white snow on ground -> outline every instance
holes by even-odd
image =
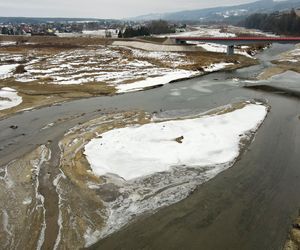
[[[3,46],[7,46],[16,45],[16,42],[14,41],[4,41],[0,42],[0,47]]]
[[[187,59],[185,54],[173,52],[148,52],[136,49],[129,49],[134,58],[130,59],[126,58],[118,48],[114,46],[109,47],[99,46],[97,48],[91,49],[81,49],[59,53],[49,57],[42,56],[30,58],[25,58],[19,55],[3,55],[6,60],[23,60],[28,61],[25,65],[25,73],[13,75],[11,71],[17,64],[8,66],[11,68],[3,66],[3,77],[14,76],[15,80],[23,83],[35,81],[42,83],[60,84],[64,85],[69,84],[102,83],[116,87],[119,93],[141,90],[143,88],[166,84],[172,81],[191,77],[202,74],[201,72],[188,70],[176,69],[179,65],[188,65],[194,63]],[[219,65],[213,65],[205,68],[204,71],[209,72],[215,71],[221,69],[227,65],[223,63]],[[153,60],[158,60],[166,66],[157,66]]]
[[[11,108],[18,105],[22,103],[22,97],[17,94],[16,90],[15,90],[11,88],[5,87],[0,89],[0,110]]]
[[[142,214],[153,212],[162,207],[173,204],[187,197],[199,185],[213,178],[219,173],[227,169],[233,165],[239,152],[239,144],[242,139],[249,140],[263,120],[267,112],[267,108],[258,104],[248,104],[244,108],[223,115],[207,116],[203,113],[201,118],[187,116],[186,120],[160,120],[155,119],[156,123],[128,127],[121,129],[115,129],[103,134],[103,138],[94,139],[86,145],[85,154],[89,153],[91,157],[90,164],[95,164],[92,169],[96,175],[103,175],[107,173],[105,185],[115,185],[119,191],[118,197],[110,202],[104,202],[107,216],[105,227],[101,229],[88,229],[85,234],[85,243],[86,247],[97,241],[118,230]],[[88,187],[93,189],[102,188],[100,184],[94,185],[87,183]],[[205,113],[209,114],[224,110],[225,106]],[[182,145],[174,140],[183,135]],[[127,180],[120,179],[116,176],[120,176]]]
[[[135,49],[131,49],[132,52],[135,57],[140,58],[154,59],[169,63],[176,67],[176,66],[189,64],[190,63],[186,58],[184,54],[180,53],[172,52],[152,51],[146,51]]]
[[[40,158],[38,158],[32,161],[33,167],[32,166],[32,171],[35,175],[36,176],[35,183],[35,192],[36,196],[35,197],[36,201],[36,205],[35,210],[41,209],[42,211],[42,216],[43,220],[39,233],[39,238],[38,240],[36,249],[39,250],[42,248],[44,242],[45,236],[46,226],[47,228],[46,221],[46,210],[44,202],[45,201],[45,197],[39,192],[39,188],[40,184],[39,179],[40,171],[43,164],[51,159],[51,151],[47,149],[46,145],[42,145],[41,148],[41,153]]]
[[[122,55],[115,47],[108,47],[101,46],[96,49],[86,50],[77,50],[60,53],[50,58],[46,58],[42,62],[38,61],[34,63],[27,64],[26,68],[27,72],[23,74],[19,74],[15,76],[17,81],[23,82],[38,81],[44,82],[44,79],[48,79],[48,83],[59,84],[82,84],[92,82],[104,82],[107,84],[115,86],[124,84],[129,81],[138,81],[149,78],[160,77],[170,78],[170,74],[173,76],[171,80],[177,75],[182,74],[186,77],[188,71],[182,71],[167,67],[159,67],[146,60],[149,59],[156,59],[169,65],[174,66],[188,63],[192,63],[183,59],[184,55],[178,53],[168,52],[146,52],[133,49],[132,52],[136,59],[129,60]],[[141,84],[137,82],[137,86]]]
[[[203,73],[197,71],[179,70],[171,70],[173,71],[166,72],[162,72],[158,73],[162,76],[153,77],[149,77],[145,80],[137,81],[133,83],[123,84],[117,84],[116,87],[118,91],[116,92],[121,93],[130,92],[142,90],[145,88],[153,87],[167,84],[173,81],[177,80],[181,80],[197,76],[199,76]],[[233,63],[229,63],[221,62],[219,63],[212,64],[203,68],[205,73],[206,72],[210,72],[209,73],[221,70],[226,68],[226,67],[234,65]]]
[[[61,173],[57,175],[53,182],[53,185],[56,189],[56,191],[58,195],[58,204],[59,208],[58,219],[57,223],[59,227],[59,231],[53,249],[54,250],[58,249],[61,241],[61,237],[63,226],[63,217],[62,212],[63,200],[62,195],[63,191],[61,187],[60,186],[60,180],[62,179],[66,179],[66,177],[62,171],[61,172]]]
[[[295,48],[297,49],[294,49],[282,54],[282,58],[278,61],[284,62],[288,62],[295,63],[300,62],[300,50],[299,45]]]
[[[19,64],[11,64],[9,65],[0,65],[0,79],[4,79],[12,76],[12,71],[14,71],[18,65]]]
[[[296,59],[281,59],[278,61],[283,62],[290,62],[295,63],[300,61]]]
[[[195,76],[200,73],[194,71],[180,70],[174,70],[176,71],[171,71],[161,76],[155,77],[150,77],[144,80],[143,80],[128,84],[120,84],[116,85],[116,87],[118,91],[118,93],[122,93],[136,91],[144,89],[144,88],[157,86],[164,85],[173,81],[192,77],[193,76]]]
[[[4,53],[0,53],[0,63],[1,61],[4,65],[6,61],[12,61],[19,62],[24,60],[26,58],[23,55],[19,54],[14,54]]]
[[[264,105],[248,104],[245,107],[226,114],[202,117],[193,119],[168,121],[157,123],[152,123],[140,126],[132,126],[124,128],[112,130],[102,134],[102,138],[92,139],[85,147],[85,154],[94,173],[99,176],[109,174],[117,175],[127,180],[133,179],[149,175],[158,172],[168,171],[175,166],[186,166],[199,168],[207,166],[218,165],[233,162],[239,153],[239,143],[242,136],[249,131],[257,129],[267,114],[267,109]],[[182,137],[182,143],[179,143],[174,139]]]
[[[233,63],[228,63],[220,62],[222,63],[211,64],[211,65],[204,68],[204,71],[207,72],[212,72],[220,70],[226,68],[226,67],[234,65]]]
[[[110,36],[116,38],[118,37],[118,30],[114,29],[101,29],[99,30],[90,30],[92,31],[87,30],[83,30],[83,35],[93,36],[102,37],[106,37],[107,33],[108,34],[112,35]]]
[[[225,45],[210,43],[193,42],[193,43],[197,43],[197,47],[200,47],[206,50],[206,51],[220,53],[226,53],[227,51],[227,46]],[[247,50],[248,46],[241,46],[244,48],[238,49],[240,48],[235,48],[234,51],[235,54],[238,54],[243,55],[247,57],[254,58],[246,52],[246,48]]]
[[[221,53],[226,53],[227,49],[227,46],[225,45],[209,43],[201,43],[197,44],[197,46],[202,48],[206,50],[207,51]]]
[[[241,27],[233,26],[229,25],[227,28],[228,32],[233,33],[246,34],[254,36],[264,36],[277,37],[279,36],[272,33],[268,32],[264,32],[256,29],[250,29]]]
[[[235,37],[236,35],[232,33],[222,32],[223,31],[219,28],[215,28],[199,27],[192,27],[196,30],[190,31],[177,33],[173,34],[161,35],[158,37],[163,37],[167,36],[171,37],[178,36],[195,36],[220,37]]]
[[[103,29],[99,29],[101,30],[83,30],[82,33],[58,33],[60,32],[54,33],[59,37],[100,37],[104,38],[109,33],[110,34],[112,38],[117,38],[118,36],[118,30],[114,29],[107,29],[109,30]],[[105,32],[109,32],[107,33]]]
[[[296,56],[300,56],[300,50],[298,47],[297,49],[290,51],[289,54]]]
[[[141,50],[135,49],[131,49],[134,56],[140,58],[144,58],[144,57],[148,58],[159,59],[159,60],[163,59],[172,60],[177,59],[183,56],[181,55],[183,54],[173,52],[173,53],[168,52],[152,51],[148,52]]]

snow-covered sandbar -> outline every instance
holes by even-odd
[[[85,147],[85,154],[91,167],[93,172],[98,176],[110,174],[116,175],[126,180],[130,180],[153,174],[157,172],[162,172],[170,170],[173,166],[185,166],[198,168],[223,164],[228,164],[234,161],[238,157],[240,150],[240,140],[249,132],[255,132],[264,119],[267,113],[267,107],[259,104],[248,103],[241,108],[223,114],[200,117],[192,119],[164,121],[151,123],[144,125],[140,125],[111,130],[101,135],[101,138],[92,139]]]

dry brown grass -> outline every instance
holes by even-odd
[[[262,80],[266,80],[273,76],[284,73],[284,72],[289,71],[293,71],[299,73],[300,73],[300,62],[296,63],[287,62],[283,61],[272,61],[273,64],[275,64],[275,66],[268,68],[263,72],[259,75],[259,79]]]
[[[300,248],[300,217],[298,217],[294,222],[290,231],[289,237],[284,246],[283,250],[299,250]]]
[[[64,136],[60,142],[62,152],[60,166],[66,177],[65,179],[61,180],[60,184],[64,191],[64,200],[61,209],[63,220],[62,238],[64,239],[61,245],[62,248],[73,249],[83,247],[84,242],[83,237],[88,227],[94,230],[100,230],[104,225],[105,221],[105,217],[103,213],[98,212],[104,209],[103,200],[105,200],[102,194],[103,190],[99,189],[94,189],[88,188],[90,184],[97,185],[106,184],[104,177],[98,177],[91,173],[89,165],[84,154],[84,147],[91,139],[96,137],[96,134],[100,134],[112,129],[138,123],[144,124],[149,122],[149,118],[144,112],[132,111],[133,112],[113,113],[91,120],[72,129],[69,133]],[[119,196],[116,190],[110,190],[110,196]],[[69,228],[70,223],[75,226]]]
[[[0,112],[0,118],[20,111],[25,109],[41,107],[46,106],[65,101],[88,97],[113,95],[116,91],[115,87],[106,84],[100,83],[87,83],[83,85],[70,85],[48,84],[39,84],[38,82],[22,83],[17,82],[13,80],[7,80],[3,81],[0,81],[0,88],[6,86],[12,87],[17,90],[19,95],[23,97],[23,102],[19,105],[10,109],[2,110]]]
[[[222,53],[204,52],[186,52],[187,61],[188,60],[194,62],[193,64],[180,66],[180,68],[188,70],[202,70],[204,66],[208,66],[214,63],[224,62],[228,63],[232,63],[235,65],[233,65],[228,69],[234,69],[242,67],[249,66],[253,65],[257,63],[257,61],[247,57],[239,55],[227,56],[228,55]]]
[[[112,95],[116,93],[115,87],[111,86],[104,82],[93,82],[82,84],[67,85],[53,84],[53,78],[46,76],[35,81],[23,83],[15,81],[14,78],[0,80],[0,87],[8,86],[16,89],[23,98],[23,103],[20,105],[11,109],[0,111],[0,117],[26,109],[39,107],[77,98],[81,98],[105,95]],[[27,37],[1,36],[0,41],[17,41],[18,45],[0,47],[0,53],[29,55],[33,58],[40,55],[45,56],[44,60],[38,63],[43,70],[44,62],[48,57],[52,57],[59,53],[67,51],[72,51],[77,49],[94,50],[96,45],[106,45],[111,44],[112,40],[110,39],[77,37],[73,38],[45,37]],[[230,69],[256,64],[256,61],[242,56],[236,55],[229,57],[221,53],[201,52],[189,52],[187,53],[182,53],[182,59],[189,63],[182,65],[174,66],[172,61],[167,61],[149,58],[138,58],[146,61],[158,67],[165,68],[191,70],[203,72],[203,67],[207,66],[213,63],[224,62],[231,62],[236,63]],[[136,59],[130,49],[118,48],[112,47],[111,49],[119,52],[125,58],[130,62]],[[142,77],[124,80],[124,84],[146,79]],[[16,63],[25,64],[26,62],[12,62],[5,63]],[[92,74],[97,72],[88,72],[82,71],[81,73],[89,73]],[[33,44],[25,44],[27,43],[35,43]]]
[[[0,207],[1,211],[7,211],[9,220],[9,234],[5,229],[1,227],[0,232],[0,245],[5,247],[7,249],[16,249],[18,244],[22,246],[23,249],[32,249],[36,248],[38,242],[43,221],[43,213],[40,201],[36,195],[35,186],[37,182],[37,172],[33,171],[34,167],[34,162],[39,162],[42,152],[42,146],[14,161],[8,164],[7,170],[9,178],[13,184],[10,188],[3,182],[1,181],[0,197],[1,201]],[[22,203],[26,198],[30,198],[31,202],[27,204]],[[49,155],[50,151],[46,148],[46,155]]]
[[[19,45],[24,45],[25,42],[26,43],[35,43],[40,45],[41,46],[46,44],[47,45],[53,45],[60,46],[58,45],[77,46],[98,45],[109,45],[114,40],[105,38],[85,37],[67,37],[45,36],[1,36],[0,38],[0,42],[3,41],[14,41],[18,42]]]

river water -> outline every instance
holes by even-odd
[[[99,242],[94,248],[99,249],[215,249],[281,249],[293,217],[295,217],[300,206],[300,177],[299,156],[300,142],[299,98],[290,92],[298,93],[298,74],[289,72],[266,81],[256,82],[252,80],[282,52],[291,49],[291,45],[275,45],[258,56],[262,64],[230,72],[220,72],[193,79],[166,85],[160,88],[110,97],[100,97],[78,100],[40,109],[24,112],[0,121],[0,165],[3,165],[33,149],[38,145],[57,140],[70,128],[79,123],[108,112],[118,110],[140,109],[150,112],[157,112],[157,116],[174,117],[197,113],[230,103],[252,99],[264,99],[271,107],[271,111],[249,149],[234,166],[200,187],[188,198],[176,204],[163,209],[153,215],[139,220],[126,228]],[[254,85],[272,86],[274,89],[246,88]],[[8,127],[16,124],[19,128],[15,130]],[[56,121],[53,127],[43,128]]]
[[[68,102],[63,104],[25,112],[16,115],[7,119],[0,121],[0,165],[4,164],[32,149],[38,144],[43,144],[52,139],[60,136],[69,128],[75,125],[80,121],[86,120],[114,110],[124,110],[139,109],[151,112],[170,111],[175,114],[204,111],[215,107],[234,102],[259,96],[261,95],[241,88],[245,83],[241,80],[238,81],[233,78],[255,78],[263,69],[269,65],[271,60],[276,58],[278,54],[291,48],[291,45],[274,45],[272,49],[267,50],[258,56],[261,60],[262,64],[230,72],[221,72],[208,75],[202,77],[166,85],[160,88],[110,97],[99,97]],[[62,122],[50,129],[42,130],[40,129],[56,121],[66,120],[66,122]],[[9,128],[12,124],[18,126],[18,130],[13,130]]]

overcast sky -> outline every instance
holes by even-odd
[[[152,13],[159,13],[176,11],[181,10],[188,10],[198,8],[203,8],[228,5],[234,5],[251,2],[255,0],[0,0],[0,16],[23,16],[46,17],[84,17],[107,18],[117,18],[132,17]]]

